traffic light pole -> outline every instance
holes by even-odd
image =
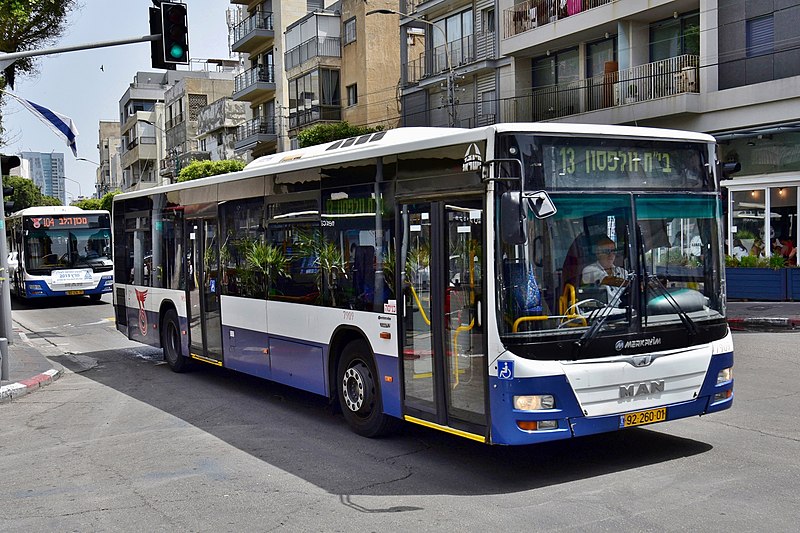
[[[8,345],[13,344],[11,314],[10,289],[10,282],[8,264],[8,254],[6,237],[5,216],[5,208],[3,199],[0,199],[0,226],[2,230],[0,234],[0,340],[2,353],[0,353],[0,379],[9,379]],[[2,344],[3,340],[7,341]]]
[[[161,40],[161,34],[155,34],[119,40],[105,41],[69,46],[57,47],[46,49],[0,54],[0,70],[4,69],[18,59],[29,57],[48,55],[66,52],[77,51],[130,44]]]

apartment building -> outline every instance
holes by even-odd
[[[246,121],[246,103],[234,101],[229,96],[217,100],[199,110],[197,118],[197,141],[200,151],[205,153],[211,161],[235,159],[246,160],[246,154],[242,152],[235,152],[236,134],[239,126]]]
[[[252,150],[252,158],[297,147],[296,139],[299,132],[318,123],[346,120],[354,125],[394,127],[399,124],[399,111],[396,93],[399,81],[399,47],[396,27],[378,17],[366,17],[370,9],[396,8],[398,3],[385,0],[344,0],[326,5],[316,0],[292,0],[285,2],[231,0],[232,4],[246,5],[246,13],[231,31],[232,51],[248,54],[247,69],[236,77],[233,99],[249,103],[248,120],[237,130],[236,151]]]
[[[108,192],[122,190],[122,171],[120,161],[121,146],[120,127],[119,123],[115,121],[99,121],[98,140],[99,163],[96,173],[95,192],[99,199]]]
[[[159,174],[163,182],[175,182],[180,170],[193,161],[210,159],[209,152],[200,148],[198,136],[199,114],[208,104],[231,95],[234,89],[234,76],[233,67],[238,63],[235,61],[225,61],[220,71],[191,71],[164,92],[164,109],[165,153],[159,164]]]
[[[487,2],[455,0],[400,0],[400,22],[402,53],[402,119],[403,125],[466,126],[519,121],[556,121],[667,127],[712,133],[720,142],[720,159],[739,162],[743,169],[724,184],[727,190],[728,247],[739,230],[748,229],[757,236],[798,240],[800,159],[800,5],[797,1],[721,0],[493,0]]]
[[[231,0],[231,4],[241,6],[239,19],[235,20],[230,32],[231,51],[247,55],[244,71],[235,77],[233,100],[245,102],[249,105],[246,122],[239,127],[235,147],[238,152],[249,151],[252,158],[288,149],[289,145],[283,115],[288,108],[288,80],[283,74],[282,37],[288,26],[310,11],[323,8],[323,0]]]

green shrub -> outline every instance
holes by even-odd
[[[755,239],[756,235],[752,232],[748,230],[744,229],[739,231],[735,234],[735,238],[742,239]]]
[[[772,255],[769,259],[769,268],[776,270],[786,267],[786,259],[781,255]]]
[[[725,259],[725,266],[728,268],[734,268],[739,266],[739,260],[735,257],[726,254]]]
[[[177,181],[182,182],[222,174],[238,171],[243,169],[245,165],[244,162],[237,160],[222,160],[218,161],[205,160],[201,161],[194,161],[182,169],[179,173]]]
[[[758,257],[748,255],[742,257],[739,261],[739,267],[758,267]]]

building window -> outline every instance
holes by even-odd
[[[746,57],[754,57],[772,53],[774,49],[774,25],[773,14],[752,19],[746,21]]]
[[[350,43],[356,41],[356,18],[352,18],[344,22],[344,43],[345,45]]]
[[[356,83],[347,87],[347,96],[348,106],[352,106],[358,103],[357,87]]]
[[[671,18],[652,24],[650,28],[650,61],[654,62],[667,59],[681,55],[699,55],[700,17],[698,12],[681,15],[677,18]]]

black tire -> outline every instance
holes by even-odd
[[[390,433],[396,425],[396,419],[383,413],[378,377],[373,360],[373,355],[368,344],[362,340],[356,340],[347,344],[343,350],[337,367],[336,380],[337,397],[344,417],[354,432],[365,437],[378,437]]]
[[[95,302],[97,302],[101,300],[102,294],[90,294],[89,297],[90,301]]]
[[[161,343],[163,350],[164,358],[171,370],[177,373],[182,373],[189,370],[191,363],[189,359],[182,354],[181,343],[180,330],[177,313],[174,309],[168,309],[165,314],[162,322],[161,337]]]

